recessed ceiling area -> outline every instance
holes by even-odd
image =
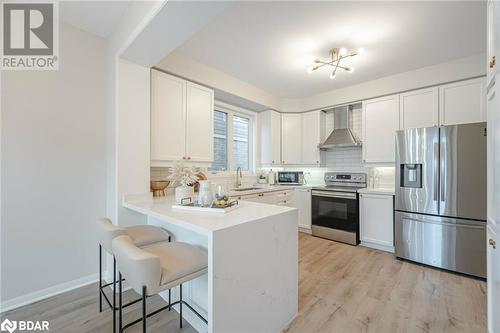
[[[486,5],[484,1],[464,2],[423,2],[238,2],[216,18],[175,51],[263,89],[281,98],[301,98],[359,83],[484,52],[486,51]],[[334,80],[329,79],[329,70],[325,68],[309,74],[307,69],[316,57],[327,58],[332,47],[346,47],[350,49],[365,48],[365,54],[351,58],[348,63],[356,68],[354,73],[340,72]]]
[[[76,27],[104,38],[108,37],[119,21],[131,1],[59,1],[59,12],[60,20]]]

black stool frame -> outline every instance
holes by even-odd
[[[182,328],[183,327],[182,306],[184,304],[204,322],[208,325],[208,321],[200,314],[189,304],[182,299],[182,284],[179,285],[180,291],[180,297],[179,301],[171,303],[171,299],[170,288],[169,291],[169,303],[165,306],[154,311],[148,314],[147,311],[147,297],[151,297],[147,295],[146,285],[142,287],[142,293],[141,297],[142,305],[142,317],[135,320],[129,323],[122,327],[122,309],[126,306],[122,306],[121,292],[122,290],[122,277],[120,272],[119,274],[119,333],[123,333],[125,329],[126,329],[142,321],[143,333],[147,333],[147,318],[167,309],[170,311],[173,305],[179,304],[180,323],[179,327]]]
[[[117,281],[116,276],[116,260],[113,255],[113,282],[102,284],[102,246],[103,245],[99,244],[99,312],[103,312],[103,296],[109,307],[113,312],[113,333],[117,332],[116,331],[116,311],[121,310],[116,304],[116,285]],[[108,297],[103,289],[107,287],[113,285],[113,298],[112,303],[108,298]],[[122,308],[125,308],[136,303],[141,302],[142,298],[137,299],[123,305],[122,304]],[[121,303],[122,284],[121,283],[123,280],[120,273],[119,290],[119,298]],[[171,291],[169,288],[169,304],[171,299]],[[168,242],[171,242],[171,236],[168,237]],[[121,328],[121,322],[119,326]]]

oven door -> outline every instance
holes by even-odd
[[[323,191],[316,191],[312,190],[312,231],[313,235],[355,245],[359,244],[359,215],[357,193],[345,192]]]

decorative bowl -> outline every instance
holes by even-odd
[[[160,197],[165,196],[165,191],[164,191],[168,186],[170,183],[170,181],[166,180],[152,180],[150,183],[150,187],[153,192],[153,197]]]

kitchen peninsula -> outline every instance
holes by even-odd
[[[187,308],[184,312],[185,319],[200,332],[280,332],[294,317],[298,310],[298,212],[296,208],[242,201],[239,208],[225,214],[180,211],[172,208],[174,197],[154,198],[146,195],[129,195],[124,197],[123,206],[129,209],[147,216],[148,223],[163,227],[173,234],[175,241],[181,241],[196,245],[206,250],[208,254],[208,274],[186,284],[184,299],[208,319],[208,327],[192,313]],[[173,301],[178,298],[175,289]],[[163,294],[164,299],[168,299],[168,294]]]

